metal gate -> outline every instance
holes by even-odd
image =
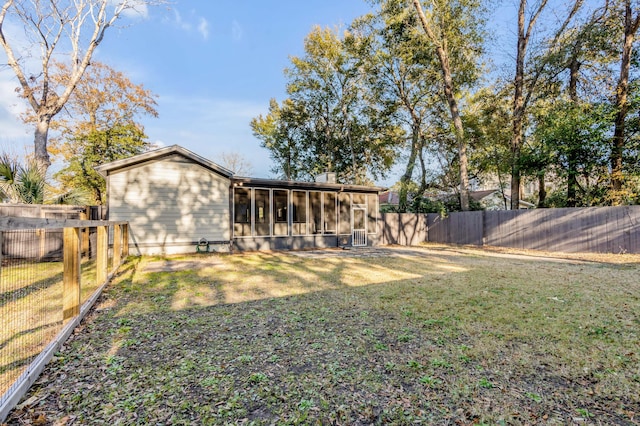
[[[366,216],[367,216],[366,208],[352,208],[352,246],[356,247],[361,246],[367,246]]]

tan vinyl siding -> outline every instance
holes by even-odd
[[[130,222],[132,242],[145,245],[150,243],[157,244],[161,253],[163,245],[171,245],[177,243],[191,243],[203,238],[212,241],[226,241],[230,240],[229,223],[229,180],[179,155],[137,165],[114,173],[109,176],[109,216],[111,220],[126,220]]]

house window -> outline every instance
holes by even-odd
[[[367,210],[368,214],[367,221],[367,232],[370,234],[376,234],[377,232],[378,206],[378,198],[377,194],[367,194]]]
[[[346,193],[340,193],[339,196],[339,234],[351,234],[351,199],[350,194]]]
[[[312,234],[322,234],[322,192],[309,192],[310,212],[310,222],[309,220],[310,232]]]
[[[251,189],[245,188],[234,188],[234,236],[251,236]]]
[[[270,191],[267,189],[254,189],[255,205],[254,204],[255,213],[255,236],[269,236],[271,223],[270,222]]]
[[[292,202],[293,212],[292,221],[293,231],[293,235],[307,235],[307,193],[304,191],[292,191]]]
[[[324,212],[323,221],[323,228],[325,234],[336,234],[336,194],[327,192],[323,194],[323,208]]]
[[[285,236],[289,235],[288,222],[288,190],[273,190],[273,201],[272,205],[273,211],[273,235],[280,236]]]

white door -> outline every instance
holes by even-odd
[[[356,247],[361,246],[367,246],[366,216],[367,216],[365,208],[352,208],[352,246]]]

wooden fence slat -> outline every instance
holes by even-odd
[[[107,280],[108,272],[108,226],[97,226],[97,243],[96,266],[96,279],[99,285],[103,283]]]
[[[82,232],[82,237],[81,252],[83,256],[90,256],[89,252],[90,240],[90,228],[83,228],[81,232]],[[80,212],[80,220],[90,220],[90,207],[87,207],[84,212]]]
[[[385,214],[381,216],[384,243],[410,245],[425,241],[441,243],[484,245],[553,251],[580,252],[640,253],[640,206],[619,206],[615,207],[603,207],[491,211],[477,212],[454,212],[443,218],[437,214],[417,215],[407,214]]]
[[[115,270],[118,268],[121,262],[121,251],[122,243],[121,245],[122,237],[121,226],[118,224],[114,224],[113,227],[114,240],[113,243],[113,260],[112,269]]]
[[[129,256],[129,228],[128,224],[123,224],[122,231],[122,256],[125,258]]]
[[[80,278],[81,274],[80,261],[80,228],[64,228],[63,259],[63,320],[69,320],[76,316],[80,313]]]

